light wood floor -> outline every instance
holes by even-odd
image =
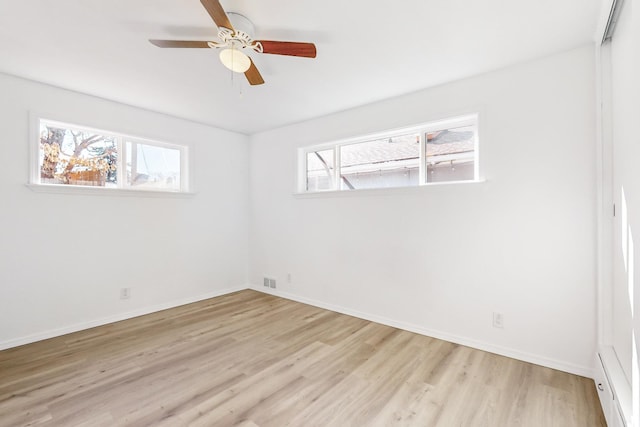
[[[605,426],[592,380],[476,350],[249,290],[0,352],[0,426],[8,426],[306,426],[530,426]]]

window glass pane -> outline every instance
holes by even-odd
[[[331,147],[331,149],[308,152],[306,156],[306,187],[307,191],[312,191],[329,190],[333,189],[334,159],[334,151]]]
[[[475,179],[475,127],[473,125],[440,130],[426,133],[426,182],[466,181]]]
[[[84,130],[78,130],[61,125],[40,121],[39,156],[40,184],[54,184],[117,187],[117,142],[115,137]]]
[[[126,181],[129,186],[144,189],[180,190],[180,172],[181,162],[179,149],[170,148],[134,142],[126,142],[127,157],[126,174]]]
[[[417,186],[419,181],[420,136],[416,133],[340,146],[341,190],[392,187]]]

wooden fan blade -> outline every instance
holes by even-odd
[[[261,75],[254,63],[250,57],[251,63],[250,68],[244,73],[248,81],[251,85],[259,85],[264,84],[264,80]]]
[[[226,28],[230,30],[234,30],[234,29],[226,13],[222,7],[218,0],[201,0],[201,2],[218,27],[222,27]]]
[[[207,41],[192,41],[170,40],[160,40],[150,39],[149,41],[154,45],[158,47],[165,48],[210,48]]]
[[[316,46],[312,43],[291,42],[281,41],[258,40],[262,45],[263,49],[263,53],[272,54],[294,56],[301,57],[316,58]]]

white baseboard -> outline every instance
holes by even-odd
[[[191,303],[247,289],[249,286],[237,286],[231,288],[223,289],[192,297],[189,297],[178,300],[146,307],[114,315],[49,330],[42,332],[4,341],[0,341],[0,350],[11,348],[55,337],[79,331],[120,321]]]
[[[379,316],[307,298],[257,285],[253,285],[251,289],[261,292],[303,303],[382,324],[458,344],[542,366],[594,379],[594,367],[576,365],[558,360],[484,342],[466,337],[454,335],[444,332],[429,329],[416,325]]]
[[[243,290],[250,289],[348,315],[416,333],[508,357],[590,378],[594,377],[594,368],[581,366],[505,347],[495,345],[481,341],[429,329],[416,325],[319,301],[256,285],[233,287],[179,300],[142,308],[131,311],[50,330],[39,333],[0,342],[0,350],[6,349],[87,329],[171,308]]]

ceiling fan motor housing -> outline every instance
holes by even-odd
[[[235,49],[240,49],[249,48],[259,53],[264,52],[261,43],[254,41],[253,36],[254,30],[254,26],[250,20],[241,14],[231,12],[227,15],[234,29],[219,27],[218,36],[221,42],[207,42],[211,48],[218,48],[227,47]]]

